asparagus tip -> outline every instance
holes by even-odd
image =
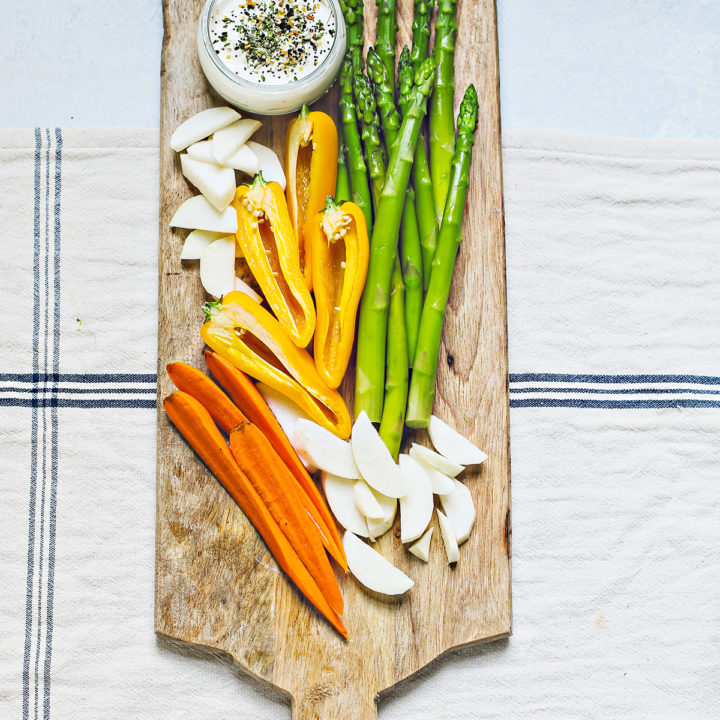
[[[465,131],[469,133],[473,133],[477,125],[478,111],[478,99],[477,92],[473,84],[467,87],[460,106],[458,117],[458,131]]]
[[[435,76],[436,64],[435,59],[431,56],[424,60],[419,67],[415,75],[415,85],[426,89],[425,94],[429,93],[430,86]]]

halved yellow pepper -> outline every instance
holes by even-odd
[[[339,206],[328,196],[324,211],[316,215],[310,229],[313,249],[312,253],[314,288],[317,316],[314,344],[314,356],[317,369],[323,380],[332,388],[338,388],[347,368],[353,345],[357,310],[366,280],[369,256],[369,241],[364,213],[355,203],[346,202]]]
[[[325,384],[318,373],[311,357],[307,351],[296,346],[276,319],[260,305],[242,292],[234,291],[224,296],[220,301],[205,303],[206,320],[201,329],[201,337],[206,344],[230,363],[252,377],[265,383],[293,401],[314,421],[343,439],[350,437],[352,423],[348,409],[339,393]]]
[[[288,126],[285,148],[285,168],[287,184],[286,190],[288,209],[298,240],[300,251],[300,263],[308,289],[312,290],[314,283],[312,276],[312,246],[309,223],[324,207],[326,195],[334,195],[337,175],[338,143],[337,129],[331,117],[325,113],[317,111],[310,112],[304,105],[299,115]]]
[[[307,346],[313,335],[316,318],[313,302],[300,268],[297,239],[291,223],[284,194],[280,185],[275,182],[266,182],[259,173],[250,185],[239,185],[233,202],[238,218],[237,242],[252,273],[259,285],[270,307],[295,344],[301,347]]]

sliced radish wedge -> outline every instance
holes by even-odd
[[[353,488],[353,499],[358,510],[364,517],[374,520],[382,520],[385,514],[383,509],[370,488],[363,479],[355,481]]]
[[[291,441],[294,435],[296,423],[300,418],[310,421],[309,418],[299,406],[280,393],[275,389],[268,386],[258,382],[256,386],[286,435]],[[308,463],[300,456],[301,462],[313,473],[317,468]]]
[[[419,540],[408,548],[409,552],[417,557],[424,562],[428,563],[430,544],[434,528],[430,527]]]
[[[408,489],[404,478],[386,446],[364,410],[356,419],[352,429],[351,440],[352,452],[361,475],[370,486],[379,492],[387,496],[397,498],[405,495]]]
[[[260,168],[260,164],[257,156],[246,143],[230,157],[225,161],[224,166],[239,170],[249,175],[254,176]]]
[[[367,518],[368,529],[370,538],[373,542],[380,537],[391,528],[394,522],[397,510],[398,503],[396,498],[389,497],[377,492],[370,487],[372,493],[382,509],[383,513],[383,517],[379,519],[373,519]]]
[[[400,498],[401,526],[401,542],[406,543],[415,540],[423,534],[432,518],[434,506],[432,486],[428,475],[418,462],[408,455],[400,453],[399,460],[399,466],[410,489],[406,495]]]
[[[257,156],[246,144],[242,146],[223,163],[218,163],[213,152],[213,140],[205,140],[190,145],[187,149],[187,154],[194,159],[203,162],[210,164],[239,170],[251,176],[256,174],[259,169],[259,162]]]
[[[218,164],[213,154],[211,140],[205,140],[194,143],[186,148],[187,156],[199,161],[214,165],[218,165]]]
[[[340,477],[324,471],[321,475],[322,486],[330,508],[338,522],[347,530],[361,537],[370,537],[365,517],[359,511],[354,503],[353,490],[356,480]]]
[[[464,470],[463,466],[424,446],[413,442],[410,452],[410,455],[427,463],[446,475],[454,477]]]
[[[456,540],[459,545],[463,544],[469,537],[476,519],[476,512],[472,496],[467,486],[453,478],[454,489],[451,493],[440,495],[440,500],[444,511],[453,528]]]
[[[240,291],[247,295],[257,302],[261,304],[263,300],[262,296],[260,295],[251,287],[240,278],[235,276],[234,286],[234,290]]]
[[[399,595],[404,593],[414,585],[414,581],[393,565],[380,554],[361,540],[351,532],[345,532],[343,539],[343,545],[346,555],[349,569],[359,582],[371,590],[387,595]]]
[[[432,492],[439,495],[449,493],[453,491],[454,487],[452,483],[453,479],[442,473],[434,467],[428,464],[418,456],[414,456],[411,449],[410,455],[422,468],[427,474],[431,484]]]
[[[259,165],[258,172],[262,173],[263,177],[267,182],[274,181],[279,183],[284,191],[286,188],[286,180],[283,168],[278,157],[274,151],[270,148],[253,141],[248,141],[247,145],[257,157]]]
[[[480,464],[487,459],[488,455],[443,421],[433,415],[430,419],[428,430],[430,438],[435,449],[444,456],[464,465]]]
[[[192,144],[207,137],[240,118],[240,114],[235,110],[229,107],[215,107],[203,111],[194,115],[183,122],[174,132],[171,137],[170,142],[172,149],[178,152]]]
[[[213,154],[217,162],[224,165],[230,157],[234,155],[261,126],[261,122],[253,119],[247,119],[238,120],[218,131],[214,133],[212,140],[212,146]]]
[[[344,477],[355,479],[360,478],[360,473],[354,459],[350,443],[339,438],[329,431],[310,420],[298,419],[295,428],[291,441],[298,454],[311,465],[327,472]]]
[[[203,286],[207,293],[217,298],[221,297],[234,289],[235,273],[234,236],[230,236],[213,241],[200,257],[200,278]]]
[[[235,285],[234,289],[245,293],[249,297],[250,297],[257,303],[262,303],[262,295],[258,295],[245,281],[238,277],[235,277]],[[234,256],[237,257],[237,254]]]
[[[228,207],[220,213],[204,196],[200,195],[189,198],[180,205],[170,221],[170,226],[189,229],[197,229],[227,234],[235,234],[238,228],[237,213],[234,207]]]
[[[187,237],[184,243],[180,256],[181,260],[199,260],[203,253],[212,242],[226,236],[226,234],[201,230],[193,230]]]
[[[448,564],[457,562],[459,558],[459,553],[458,544],[454,534],[453,528],[447,517],[439,510],[437,510],[437,515],[448,562]]]
[[[234,170],[196,160],[184,153],[180,157],[183,175],[204,195],[217,210],[221,211],[228,207],[234,196],[236,188]]]

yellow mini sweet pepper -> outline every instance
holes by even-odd
[[[346,202],[339,206],[328,195],[324,211],[317,214],[309,229],[311,233],[314,288],[317,316],[314,344],[315,364],[320,375],[331,388],[338,388],[347,368],[353,345],[357,310],[366,279],[369,255],[369,241],[364,213],[355,203]]]
[[[277,390],[295,403],[314,421],[345,440],[351,431],[351,418],[345,402],[337,391],[328,387],[318,373],[312,358],[307,351],[296,346],[276,319],[260,305],[242,292],[234,291],[227,294],[219,301],[206,303],[203,308],[207,318],[201,329],[201,337],[208,346],[233,365],[252,377]]]
[[[312,265],[312,244],[308,224],[324,206],[326,195],[334,195],[337,175],[338,143],[337,129],[331,117],[325,113],[317,111],[310,112],[304,105],[299,115],[288,126],[285,148],[285,169],[287,182],[286,193],[290,216],[297,235],[300,251],[300,262],[308,289],[313,290]]]
[[[237,189],[233,204],[236,209],[238,218],[237,242],[248,265],[270,307],[295,344],[301,347],[307,346],[313,335],[316,320],[314,307],[310,293],[304,281],[299,263],[297,238],[290,221],[286,201],[281,186],[275,182],[266,182],[259,173],[250,185],[241,185]]]

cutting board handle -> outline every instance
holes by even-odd
[[[359,683],[355,687],[347,686],[338,693],[335,688],[329,688],[318,686],[308,688],[302,693],[293,696],[292,705],[292,720],[378,720],[377,708],[374,697],[369,690]]]

